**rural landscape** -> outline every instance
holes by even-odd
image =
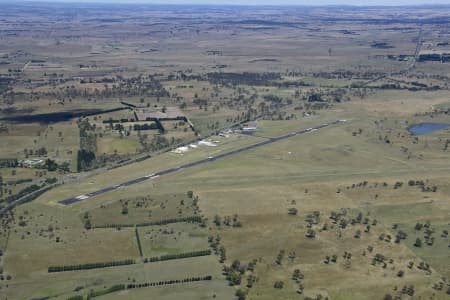
[[[0,300],[213,299],[359,300],[450,299],[450,6],[266,6],[113,4],[0,1]]]

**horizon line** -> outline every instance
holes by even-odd
[[[285,3],[279,4],[267,4],[249,3],[245,4],[233,3],[201,3],[194,1],[190,2],[176,3],[177,2],[168,3],[158,0],[154,2],[147,2],[144,0],[133,0],[129,1],[123,0],[56,0],[16,0],[13,4],[8,0],[0,0],[0,3],[4,3],[13,5],[18,4],[62,4],[60,5],[67,4],[111,4],[134,5],[143,5],[174,6],[200,6],[215,7],[219,6],[226,7],[231,7],[235,6],[242,7],[313,7],[338,7],[361,8],[368,7],[381,8],[386,7],[390,8],[395,7],[444,7],[442,6],[450,7],[450,3],[435,3],[431,4],[427,3],[407,4],[361,4],[363,5],[355,4],[318,4],[314,5],[308,4],[289,4]]]

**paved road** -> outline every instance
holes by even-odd
[[[414,53],[413,62],[408,66],[407,71],[415,67],[416,63],[419,61],[420,53],[422,47],[423,37],[423,29],[424,28],[420,27],[418,38],[415,51]]]
[[[323,128],[339,124],[345,122],[345,120],[338,120],[332,122],[323,124],[316,127],[300,130],[281,136],[273,138],[270,138],[264,141],[241,148],[220,154],[216,156],[211,156],[205,159],[204,159],[189,163],[176,167],[168,169],[142,177],[127,181],[120,184],[108,187],[92,192],[80,195],[76,197],[66,199],[59,201],[60,204],[65,205],[70,205],[77,202],[83,201],[101,194],[107,193],[107,192],[120,189],[142,182],[153,179],[185,169],[193,167],[210,162],[246,151],[269,144],[273,143],[299,135],[319,130]]]
[[[387,74],[387,73],[370,80],[364,82],[362,86],[366,86],[371,83],[395,75],[403,75],[407,73],[412,69],[414,68],[416,64],[419,60],[421,48],[422,48],[423,38],[423,30],[420,26],[418,38],[413,56],[413,60],[405,69],[400,71],[396,73]]]

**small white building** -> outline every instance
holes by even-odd
[[[253,132],[257,130],[257,121],[253,121],[248,124],[244,125],[243,129],[242,127],[242,132],[247,132],[245,133]]]
[[[28,168],[34,168],[39,167],[44,165],[44,160],[40,159],[27,159],[23,160],[19,160],[18,163],[21,167]]]
[[[245,126],[247,127],[243,127],[242,130],[244,132],[252,132],[257,130],[257,127],[255,126]]]

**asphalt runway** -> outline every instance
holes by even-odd
[[[120,184],[108,187],[92,192],[80,195],[76,197],[65,199],[57,202],[63,205],[69,205],[86,200],[101,194],[120,189],[136,184],[153,179],[185,169],[190,168],[213,161],[230,156],[262,146],[273,143],[299,135],[319,130],[323,128],[339,124],[345,122],[345,120],[338,120],[332,122],[323,124],[316,127],[300,130],[281,136],[273,138],[270,138],[264,141],[231,151],[204,159],[189,163],[176,167],[157,172],[149,175],[124,182]]]

